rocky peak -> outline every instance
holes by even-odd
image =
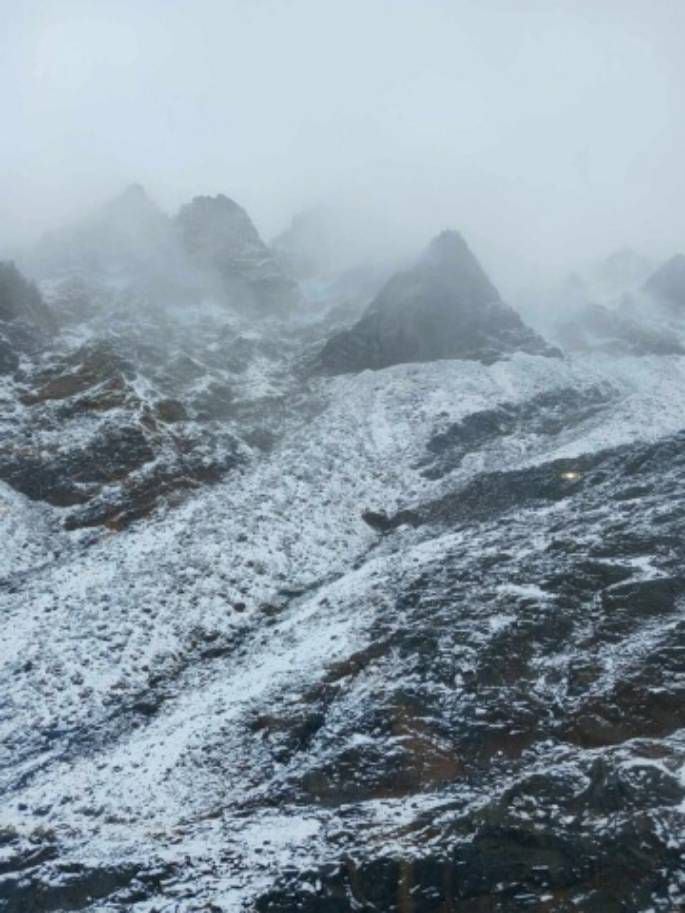
[[[501,300],[498,292],[460,234],[455,231],[444,231],[433,240],[413,268],[393,276],[370,304],[362,319],[349,330],[332,337],[321,353],[321,367],[328,373],[344,373],[368,368],[377,369],[404,362],[459,358],[491,362],[516,350],[545,355],[558,354],[522,322],[518,314]]]
[[[246,211],[237,203],[223,194],[212,196],[196,196],[192,201],[181,208],[176,219],[183,245],[187,252],[203,265],[225,270],[228,264],[239,265],[243,261],[259,255],[268,256],[268,251]]]
[[[277,256],[291,274],[301,279],[330,275],[343,268],[349,244],[344,232],[334,214],[326,208],[320,207],[296,213],[289,226],[272,241],[272,246]]]
[[[232,302],[254,313],[281,312],[296,303],[299,297],[296,283],[288,277],[260,236],[246,211],[234,201],[222,194],[214,196],[197,196],[179,211],[176,220],[180,240],[184,250],[196,266],[213,271],[219,276]]]
[[[649,294],[672,309],[681,312],[685,312],[685,255],[679,254],[670,259],[654,272],[644,285],[644,290]]]
[[[490,296],[499,297],[496,290],[468,246],[462,235],[457,230],[444,230],[431,241],[420,257],[419,264],[442,274],[451,281],[459,281],[463,286],[468,282],[480,286],[481,291]]]
[[[97,221],[119,223],[124,228],[133,228],[137,222],[139,227],[154,225],[167,227],[168,219],[157,205],[148,195],[141,184],[131,184],[118,195],[105,204],[96,216]]]
[[[141,185],[133,184],[82,219],[71,225],[46,233],[39,243],[32,258],[32,266],[40,275],[53,276],[60,273],[113,274],[123,273],[128,276],[152,268],[161,261],[168,262],[171,235],[169,219],[148,196]]]

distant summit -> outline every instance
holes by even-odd
[[[316,207],[296,214],[288,227],[271,242],[275,254],[290,274],[300,279],[307,279],[334,274],[345,267],[349,252],[349,238],[335,213],[324,207]]]
[[[154,203],[140,184],[131,184],[119,194],[74,224],[46,234],[27,262],[31,272],[42,278],[80,277],[86,280],[133,284],[148,297],[153,297],[160,302],[191,300],[216,291],[231,304],[258,316],[267,313],[283,313],[299,301],[299,289],[262,240],[246,211],[225,195],[195,197],[172,219]]]
[[[626,291],[631,290],[644,283],[647,278],[653,270],[653,264],[646,258],[631,248],[626,247],[618,250],[607,257],[596,266],[591,277],[604,293],[610,295],[618,295]]]
[[[413,268],[393,276],[372,302],[359,322],[349,330],[331,337],[320,355],[320,367],[327,373],[345,373],[369,368],[378,369],[399,363],[459,358],[493,362],[505,355],[517,351],[549,356],[560,354],[523,323],[518,314],[505,303],[460,234],[455,231],[444,231],[433,240]]]
[[[180,210],[176,218],[176,224],[183,249],[195,266],[215,272],[221,279],[228,292],[248,309],[277,313],[288,309],[299,301],[298,285],[288,276],[261,238],[246,211],[234,201],[222,194],[215,196],[197,196]]]
[[[685,313],[685,255],[679,254],[670,259],[652,274],[644,286],[644,291],[672,310],[681,313]]]
[[[140,184],[132,184],[122,192],[74,224],[45,234],[39,243],[33,256],[33,265],[39,275],[76,272],[94,274],[133,274],[169,258],[169,252],[172,244],[170,220],[150,198]]]

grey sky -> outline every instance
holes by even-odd
[[[267,239],[285,225],[296,209],[330,200],[360,214],[372,249],[386,242],[411,249],[445,226],[460,228],[504,284],[630,243],[658,256],[685,249],[685,54],[685,4],[680,0],[460,0],[91,0],[0,1],[0,103],[4,128],[0,148],[1,244],[22,240],[75,214],[132,181],[141,181],[164,208],[172,209],[195,193],[226,192],[246,207]]]

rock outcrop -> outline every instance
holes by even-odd
[[[26,279],[12,262],[0,263],[0,323],[22,322],[42,330],[55,330],[55,320],[50,310],[45,303],[36,285]]]
[[[321,352],[320,369],[327,373],[345,373],[369,369],[381,369],[397,363],[432,361],[442,359],[470,359],[491,363],[508,354],[518,351],[547,356],[559,354],[523,323],[518,314],[504,302],[461,236],[455,231],[445,231],[433,240],[416,265],[410,270],[398,273],[389,280],[370,305],[360,321],[349,330],[332,337]]]
[[[19,367],[21,354],[34,352],[40,350],[48,335],[54,333],[58,328],[53,314],[43,299],[36,285],[26,279],[12,262],[0,263],[0,376],[14,373]]]
[[[176,225],[184,252],[195,266],[216,274],[231,299],[231,303],[248,312],[260,314],[276,314],[286,312],[299,301],[298,285],[287,276],[280,264],[263,241],[245,210],[226,196],[220,194],[216,196],[198,196],[181,208],[176,218]]]

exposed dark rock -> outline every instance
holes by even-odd
[[[35,388],[23,396],[23,402],[27,405],[33,405],[51,400],[62,400],[87,391],[101,384],[108,384],[107,389],[100,392],[104,394],[120,393],[125,388],[124,379],[135,376],[135,371],[131,363],[105,341],[93,344],[87,344],[36,375],[32,380]],[[111,408],[103,404],[102,408]]]
[[[93,495],[93,485],[100,486],[121,480],[131,472],[154,458],[154,453],[140,428],[111,426],[85,445],[66,453],[46,453],[36,448],[7,445],[0,449],[0,478],[33,500],[45,500],[57,506],[84,503]]]
[[[155,405],[155,410],[158,418],[165,423],[174,423],[185,420],[188,417],[186,408],[180,401],[172,399],[165,399],[160,401]]]
[[[372,528],[380,532],[386,532],[394,528],[393,524],[389,517],[383,512],[366,510],[362,512],[362,520]]]
[[[0,263],[0,321],[10,322],[15,321],[22,321],[43,330],[50,331],[56,331],[56,322],[50,310],[44,302],[40,293],[34,284],[25,279],[13,263],[9,262]]]
[[[454,358],[473,359],[489,363],[515,351],[548,356],[559,354],[524,324],[516,312],[505,304],[458,232],[446,231],[434,239],[415,267],[392,277],[371,304],[362,318],[351,330],[342,332],[328,341],[320,356],[320,368],[327,373],[340,373],[383,368],[397,363]]]
[[[229,418],[235,413],[234,394],[230,387],[216,383],[212,383],[192,400],[192,406],[199,420],[221,420]]]
[[[386,533],[402,525],[407,524],[412,526],[417,524],[418,519],[416,515],[413,511],[405,510],[399,512],[390,517],[386,513],[368,510],[365,510],[361,515],[364,522],[372,528],[382,533]]]
[[[86,909],[100,898],[109,897],[126,905],[144,900],[160,888],[160,882],[171,874],[172,868],[168,866],[156,869],[134,864],[93,866],[79,863],[57,861],[44,866],[6,875],[0,879],[0,913],[62,913]]]
[[[582,389],[566,388],[541,394],[521,403],[504,403],[497,408],[468,414],[465,418],[431,437],[427,446],[430,455],[421,462],[422,474],[428,479],[437,479],[459,466],[467,454],[500,442],[515,434],[552,436],[560,433],[563,429],[573,428],[599,414],[611,401],[613,394],[610,388],[595,387]]]
[[[262,240],[245,210],[232,200],[221,194],[214,197],[204,196],[196,197],[181,209],[175,219],[183,248],[193,263],[201,268],[215,273],[221,280],[233,304],[255,315],[285,313],[299,301],[298,285],[289,278]]]
[[[0,375],[9,374],[13,373],[19,367],[19,358],[9,343],[0,337]]]

